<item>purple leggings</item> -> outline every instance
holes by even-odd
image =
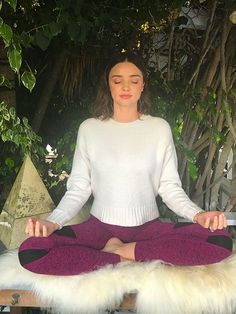
[[[66,226],[47,237],[30,237],[21,244],[19,251],[19,259],[22,266],[28,270],[37,273],[55,275],[74,275],[94,270],[108,264],[116,264],[120,262],[120,258],[117,254],[100,251],[111,237],[116,237],[125,242],[136,242],[135,251],[135,259],[138,261],[146,261],[159,259],[175,265],[198,265],[214,263],[218,262],[230,255],[232,251],[232,242],[231,237],[226,230],[222,230],[211,232],[197,224],[189,223],[164,223],[157,219],[136,227],[125,227],[107,224],[103,223],[96,218],[91,216],[88,221],[81,224]]]

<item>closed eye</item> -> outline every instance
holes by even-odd
[[[119,78],[115,78],[111,81],[115,84],[120,84],[121,83],[121,79]]]

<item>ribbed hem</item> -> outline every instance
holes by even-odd
[[[115,225],[132,227],[133,226],[138,226],[150,221],[159,217],[159,212],[156,204],[153,204],[150,206],[131,208],[121,207],[123,208],[111,208],[101,207],[97,204],[93,205],[91,210],[91,214],[101,221],[105,223]]]

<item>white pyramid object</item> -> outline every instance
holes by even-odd
[[[26,157],[11,190],[0,215],[0,239],[7,248],[10,249],[17,248],[26,237],[25,232],[25,226],[26,222],[29,217],[37,217],[45,219],[54,208],[54,204],[43,182],[30,158]]]

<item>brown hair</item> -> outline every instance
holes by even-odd
[[[103,120],[113,117],[113,101],[111,95],[109,86],[108,81],[109,74],[112,68],[118,63],[127,61],[134,64],[142,72],[144,81],[145,82],[144,89],[138,102],[138,112],[142,114],[148,114],[150,109],[149,94],[146,86],[147,76],[146,68],[142,59],[135,53],[131,53],[125,52],[127,53],[116,53],[110,60],[106,67],[98,88],[97,96],[93,105],[92,112],[94,117],[99,118]]]

